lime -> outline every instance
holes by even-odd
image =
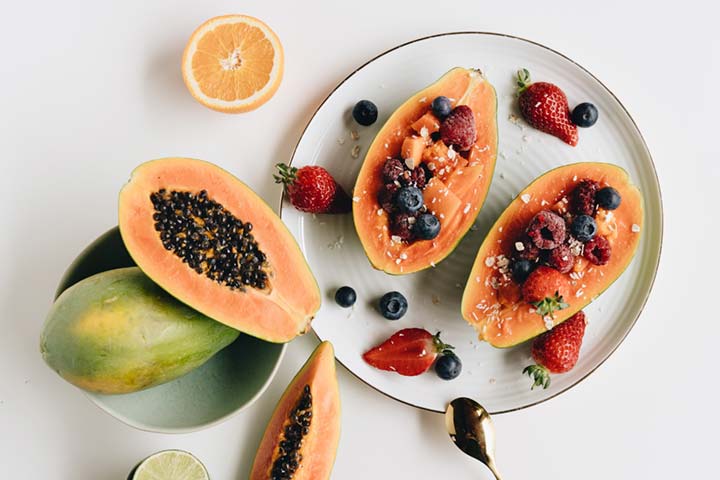
[[[130,478],[132,480],[209,480],[209,476],[204,466],[198,459],[188,452],[177,450],[166,450],[154,454],[142,461],[135,469]]]

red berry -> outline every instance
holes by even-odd
[[[528,303],[535,303],[544,301],[546,299],[551,299],[557,296],[560,297],[566,296],[569,289],[569,282],[565,275],[564,275],[557,270],[548,266],[541,265],[531,272],[525,281],[522,286],[522,297]]]
[[[567,273],[573,268],[575,261],[575,256],[573,255],[569,246],[563,244],[548,252],[547,262],[550,266],[562,273]]]
[[[401,188],[394,183],[389,183],[380,188],[378,195],[378,201],[380,205],[385,211],[389,213],[395,211],[396,209],[394,201],[395,201],[395,193]]]
[[[604,236],[598,235],[584,244],[583,256],[595,265],[603,265],[607,264],[611,256],[611,246],[608,240]]]
[[[539,257],[540,253],[539,249],[526,234],[520,240],[519,238],[518,243],[522,244],[522,248],[518,250],[517,245],[513,245],[513,257],[517,259],[523,259],[531,261],[536,261]]]
[[[411,175],[411,180],[418,188],[423,189],[426,185],[426,181],[425,170],[420,166],[413,168]]]
[[[440,128],[440,133],[442,141],[447,145],[452,145],[459,151],[467,151],[475,144],[477,137],[475,118],[471,108],[466,105],[459,105],[442,121]]]
[[[545,250],[551,250],[562,244],[566,238],[566,225],[564,219],[555,213],[549,210],[543,210],[536,214],[531,220],[527,230],[527,234],[537,248]]]
[[[586,318],[583,311],[579,311],[572,317],[556,326],[551,330],[539,336],[533,341],[532,356],[537,363],[553,373],[564,373],[572,369],[578,360],[586,325]]]
[[[403,163],[398,159],[388,159],[385,163],[382,170],[382,175],[384,183],[392,183],[397,180],[403,173],[405,169]]]
[[[403,241],[410,241],[414,239],[413,228],[413,224],[417,213],[397,213],[391,216],[389,227],[391,235],[400,237]]]
[[[587,215],[593,217],[596,211],[596,194],[599,188],[599,184],[595,181],[590,179],[582,179],[577,185],[571,194],[570,205],[570,212],[577,215]]]
[[[522,115],[529,124],[539,130],[557,137],[572,146],[576,145],[578,141],[578,135],[577,126],[573,124],[566,95],[558,86],[545,82],[530,83],[529,71],[523,69],[518,72],[518,86],[520,87],[519,104]]]
[[[291,202],[298,210],[311,213],[348,213],[351,209],[351,203],[349,197],[324,168],[319,166],[305,166],[299,169],[281,163],[276,165],[279,171],[279,175],[274,175],[275,183],[283,183],[286,192]]]
[[[439,339],[439,331],[435,336],[423,329],[417,328],[407,328],[397,332],[384,342],[368,351],[363,355],[363,359],[370,365],[381,370],[393,371],[406,376],[415,376],[423,373],[431,367],[438,354],[453,347],[446,345]]]

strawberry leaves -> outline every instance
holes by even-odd
[[[530,303],[536,308],[536,313],[543,317],[550,316],[552,319],[554,316],[554,312],[569,307],[569,305],[564,300],[557,290],[552,297],[546,297],[539,301]]]
[[[532,390],[536,387],[542,386],[544,390],[549,387],[551,379],[550,378],[550,373],[548,369],[540,365],[531,365],[524,368],[522,373],[529,375],[533,379],[533,383],[530,390]]]

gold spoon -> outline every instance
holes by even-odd
[[[457,398],[448,405],[445,414],[446,428],[452,440],[460,450],[483,463],[491,470],[497,480],[502,480],[500,475],[496,468],[494,459],[495,441],[495,430],[491,419],[488,413],[480,404],[469,398]]]

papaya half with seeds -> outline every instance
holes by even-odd
[[[265,480],[278,478],[297,480],[329,480],[335,458],[340,436],[340,401],[333,346],[327,341],[321,343],[295,377],[282,396],[267,426],[255,457],[250,475],[250,480]]]
[[[496,347],[510,347],[536,336],[571,317],[601,294],[620,276],[630,263],[639,244],[643,222],[643,202],[639,189],[631,183],[626,171],[615,165],[603,163],[577,163],[556,168],[539,177],[518,194],[494,224],[480,247],[465,288],[462,300],[462,315],[479,333],[479,338]],[[621,195],[621,203],[617,209],[609,211],[599,209],[595,216],[597,224],[597,235],[603,235],[608,241],[612,250],[609,260],[605,265],[595,265],[578,255],[572,270],[567,275],[567,291],[550,316],[538,313],[538,307],[523,300],[517,283],[512,280],[508,267],[529,224],[535,215],[544,210],[550,210],[562,215],[566,214],[569,197],[579,182],[586,179],[594,180],[602,187],[611,186]]]
[[[392,114],[377,135],[368,150],[354,187],[353,217],[356,230],[368,259],[375,268],[391,274],[407,274],[433,266],[449,255],[472,225],[484,202],[492,179],[497,153],[498,132],[497,125],[497,102],[495,90],[477,69],[453,68],[436,82],[412,96]],[[389,229],[390,215],[379,201],[380,190],[384,188],[383,169],[386,162],[393,158],[402,160],[406,166],[414,167],[421,164],[428,176],[432,175],[423,191],[425,208],[439,219],[440,230],[436,237],[429,240],[401,241]],[[449,97],[453,107],[465,105],[471,108],[474,117],[475,141],[466,152],[457,152],[441,141],[433,141],[431,137],[439,135],[442,121],[433,116],[430,103],[438,96]],[[427,141],[424,151],[418,147],[418,138]]]
[[[239,332],[207,317],[180,302],[161,289],[135,266],[100,273],[82,280],[65,290],[57,299],[47,317],[41,336],[41,352],[46,363],[64,379],[85,390],[107,394],[130,393],[173,380],[200,366],[238,337]]]
[[[132,258],[145,274],[174,297],[211,318],[250,335],[272,342],[286,342],[307,331],[321,301],[318,285],[297,243],[280,219],[261,198],[242,182],[224,170],[208,162],[185,158],[166,158],[148,162],[137,167],[119,195],[119,227],[123,241]]]

